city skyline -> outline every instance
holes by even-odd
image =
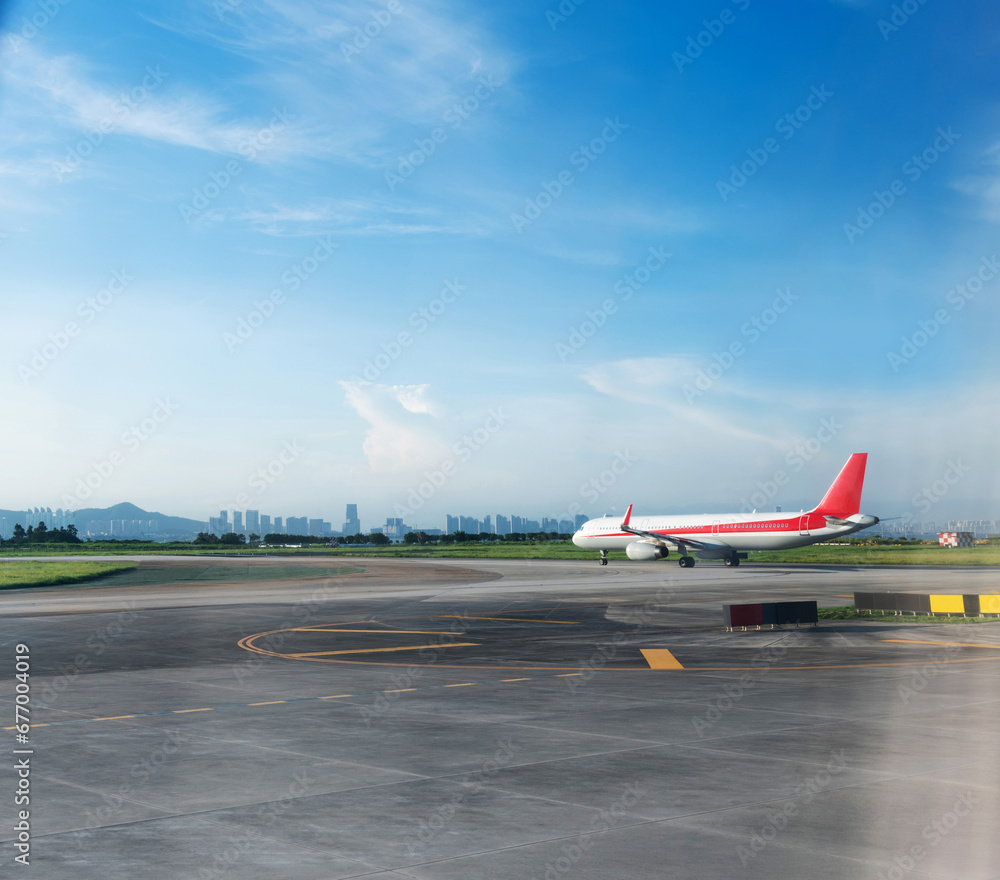
[[[316,537],[339,537],[380,532],[398,541],[409,531],[423,531],[429,534],[453,534],[460,531],[470,534],[572,533],[590,517],[585,513],[577,513],[572,521],[544,517],[534,520],[516,515],[488,514],[481,518],[469,515],[446,514],[443,525],[423,522],[404,523],[402,518],[386,516],[384,524],[361,528],[360,521],[348,519],[343,526],[358,522],[357,529],[334,529],[331,522],[315,517],[278,517],[248,509],[238,513],[245,515],[238,533],[246,535],[257,534],[262,538],[267,534],[283,534]],[[918,535],[931,537],[943,531],[968,531],[978,537],[1000,534],[1000,521],[970,518],[950,520],[921,519],[914,517],[901,517],[880,523],[872,532],[894,536]],[[158,519],[98,519],[85,520],[81,538],[108,536],[128,539],[154,536],[162,529]],[[0,538],[10,539],[15,523],[27,528],[44,521],[46,526],[58,528],[77,523],[73,512],[50,508],[30,507],[23,515],[13,511],[0,509]],[[203,524],[209,533],[219,535],[236,530],[236,511],[220,511],[220,517],[211,517]],[[347,513],[357,516],[359,504],[346,504]],[[260,531],[255,531],[250,525],[257,522]],[[265,522],[273,524],[274,528],[263,528]],[[229,521],[228,513],[234,513],[233,522]],[[781,511],[781,506],[776,504],[774,510]],[[197,530],[190,528],[191,536]]]

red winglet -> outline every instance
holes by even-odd
[[[628,508],[624,518],[622,522],[622,526],[628,526],[632,510],[633,505],[631,503]]]

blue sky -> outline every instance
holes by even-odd
[[[996,11],[988,4],[841,2],[574,3],[284,2],[276,0],[88,5],[57,1],[6,4],[0,58],[3,301],[0,448],[7,465],[0,506],[102,506],[121,501],[199,518],[235,506],[342,521],[344,503],[358,502],[366,527],[401,514],[410,525],[443,526],[444,513],[599,514],[632,504],[651,512],[739,509],[750,498],[789,509],[814,504],[852,451],[870,452],[865,510],[932,521],[1000,516],[997,437],[1000,160]]]

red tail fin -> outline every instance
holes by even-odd
[[[859,512],[867,459],[867,453],[854,453],[849,459],[814,511],[821,514],[828,514],[840,517],[850,516]]]

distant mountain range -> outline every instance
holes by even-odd
[[[208,531],[208,522],[147,511],[129,502],[123,502],[107,508],[86,508],[76,511],[71,520],[76,526],[81,537],[107,535],[124,538],[135,537],[155,537],[159,539],[182,539],[194,538],[199,532]],[[0,517],[6,519],[4,537],[9,536],[16,522],[26,527],[25,510],[14,511],[0,509]],[[54,520],[45,525],[59,527],[61,522]]]

